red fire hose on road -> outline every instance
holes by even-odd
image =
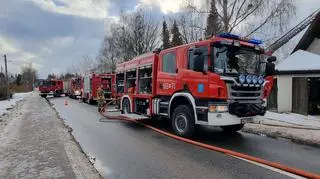
[[[210,150],[219,152],[237,157],[251,161],[270,166],[290,173],[304,177],[309,178],[316,179],[320,179],[320,175],[295,168],[284,165],[279,163],[273,162],[263,159],[234,151],[215,146],[206,144],[178,136],[151,126],[130,118],[122,116],[118,116],[107,114],[102,112],[99,113],[104,117],[105,117],[109,120],[122,120],[127,121],[134,122],[161,134],[167,136],[176,140],[182,141],[190,144]],[[107,107],[111,102],[107,103],[106,104],[104,108],[106,112]]]

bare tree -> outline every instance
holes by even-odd
[[[284,28],[288,25],[289,20],[295,15],[295,9],[294,0],[275,0],[271,1],[261,0],[216,0],[217,14],[222,22],[222,27],[224,32],[242,31],[246,30],[248,35],[252,34],[259,31],[270,31],[270,27],[274,31],[283,32]],[[193,13],[200,14],[207,14],[210,12],[206,9],[199,9],[188,0],[186,0],[187,4],[187,8],[191,9]]]
[[[23,84],[27,84],[32,85],[37,78],[38,74],[37,76],[37,70],[32,67],[32,64],[28,65],[26,65],[21,68],[21,81]]]
[[[104,39],[100,49],[99,56],[98,55],[99,64],[102,68],[102,71],[100,72],[107,73],[114,72],[115,70],[116,65],[117,61],[117,50],[114,45],[114,38],[106,36]]]
[[[183,8],[183,11],[177,15],[176,19],[177,21],[177,23],[181,32],[181,36],[184,42],[184,43],[188,43],[196,41],[204,37],[205,27],[205,21],[203,17],[203,14],[197,13],[193,13],[191,9],[189,8]]]
[[[129,13],[122,13],[120,16],[120,20],[116,23],[111,24],[110,33],[106,35],[101,46],[98,58],[100,66],[110,67],[114,72],[116,63],[123,61],[127,61],[141,54],[148,52],[152,50],[158,46],[160,40],[158,26],[159,28],[159,23],[154,20],[152,16],[142,9],[138,9],[137,11]]]

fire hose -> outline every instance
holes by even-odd
[[[236,157],[251,161],[266,165],[271,167],[279,169],[293,174],[308,178],[316,179],[320,179],[320,175],[295,168],[284,165],[276,162],[272,162],[264,159],[252,156],[238,152],[211,145],[210,145],[189,139],[178,136],[173,134],[143,123],[137,120],[128,117],[117,115],[118,116],[114,115],[107,114],[108,110],[108,105],[114,102],[114,100],[104,104],[103,110],[99,111],[101,115],[109,120],[119,120],[128,121],[136,123],[145,127],[161,134],[169,137],[173,139],[194,145],[203,148],[213,151],[219,152],[222,153]]]

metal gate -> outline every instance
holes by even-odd
[[[306,115],[308,114],[309,89],[308,84],[308,78],[304,77],[294,77],[292,81],[292,112],[301,114]]]

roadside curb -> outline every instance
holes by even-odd
[[[46,101],[49,105],[54,111],[57,117],[60,121],[59,122],[61,123],[63,127],[70,136],[71,137],[71,141],[75,143],[79,150],[85,157],[88,161],[88,162],[95,171],[97,175],[99,175],[100,178],[104,178],[94,165],[93,161],[95,161],[95,158],[90,157],[87,153],[85,153],[80,144],[76,139],[74,135],[73,136],[73,131],[72,127],[71,127],[64,122],[65,119],[61,117],[61,116],[54,106],[54,104],[50,102],[50,100],[46,98],[45,99]]]
[[[299,144],[307,145],[315,147],[320,147],[320,144],[311,140],[303,139],[295,136],[289,135],[285,135],[282,133],[278,131],[273,132],[269,132],[264,130],[251,128],[245,126],[241,131],[243,132],[255,134],[261,136],[265,135],[265,136],[276,139],[282,139],[289,140],[292,142]]]

